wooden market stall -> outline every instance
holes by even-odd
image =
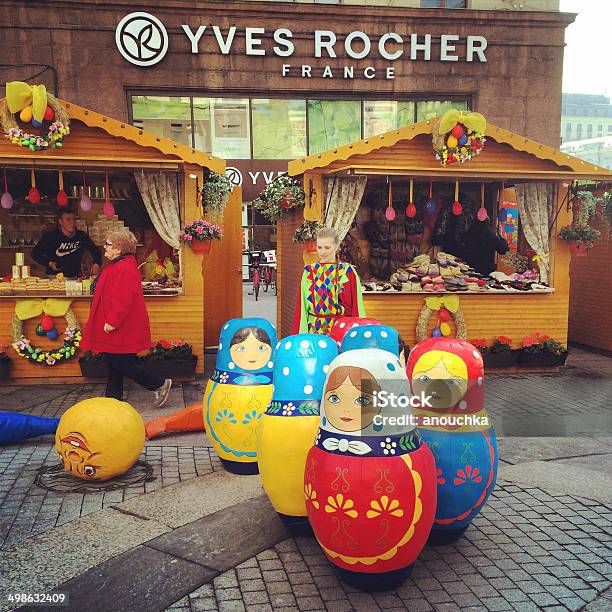
[[[0,164],[9,178],[6,189],[13,190],[14,205],[9,209],[0,209],[0,253],[1,277],[10,274],[16,251],[25,255],[25,264],[32,264],[31,276],[35,276],[31,251],[41,229],[53,227],[53,211],[57,206],[53,197],[45,197],[38,205],[28,202],[19,182],[25,175],[29,184],[32,173],[40,185],[46,183],[48,195],[57,193],[59,175],[63,177],[70,206],[78,212],[77,226],[88,231],[91,238],[101,246],[105,231],[128,225],[132,230],[137,207],[148,218],[154,245],[159,251],[168,250],[167,259],[157,252],[158,260],[150,265],[172,266],[177,273],[174,282],[166,284],[153,282],[143,285],[153,339],[183,340],[191,344],[198,359],[197,371],[202,372],[205,322],[204,301],[210,304],[209,318],[220,318],[214,310],[214,300],[205,300],[206,293],[215,290],[212,284],[206,288],[206,258],[181,244],[166,245],[175,225],[161,229],[159,218],[171,201],[183,227],[188,222],[203,216],[196,186],[201,187],[207,171],[224,173],[225,161],[60,99],[70,118],[70,132],[60,148],[35,152],[4,139],[0,140]],[[13,360],[11,378],[24,382],[63,380],[81,375],[78,359],[60,360],[52,366],[36,364],[18,356],[11,347],[16,301],[26,298],[44,299],[61,297],[57,290],[64,291],[64,284],[53,283],[53,291],[29,291],[11,290],[11,283],[4,282],[0,303],[0,343],[9,347],[6,351]],[[87,318],[92,297],[86,285],[72,281],[65,281],[65,297],[72,300],[71,309],[82,328]],[[58,318],[59,341],[36,337],[35,328],[39,318],[22,321],[23,332],[33,344],[47,351],[61,344],[61,335],[66,322]],[[157,189],[157,219],[145,212],[142,182],[147,176],[151,190]],[[103,207],[106,197],[113,202],[117,215],[103,217]],[[86,211],[79,200],[85,193],[89,194],[93,206]],[[230,195],[232,206],[240,208],[240,189]],[[222,241],[212,248],[216,256],[222,258]],[[167,185],[165,190],[156,185],[156,180]],[[40,287],[49,287],[49,281],[44,281]],[[49,190],[49,180],[55,185]]]
[[[574,180],[610,178],[608,171],[507,130],[488,124],[486,128],[486,145],[479,154],[463,164],[444,166],[434,157],[432,146],[434,119],[411,125],[312,156],[292,161],[288,166],[289,176],[301,177],[306,195],[303,218],[333,225],[342,219],[342,206],[350,206],[350,181],[368,179],[362,195],[347,223],[355,222],[366,205],[384,215],[390,181],[393,188],[392,202],[399,215],[410,201],[408,184],[413,180],[418,212],[422,215],[427,193],[437,195],[441,208],[450,211],[457,180],[461,200],[470,194],[486,208],[489,219],[496,219],[505,197],[517,187],[526,183],[551,186],[547,212],[548,248],[534,258],[540,263],[544,258],[549,264],[548,286],[541,286],[538,291],[487,291],[482,287],[476,291],[456,292],[467,327],[467,338],[492,340],[500,335],[512,338],[514,347],[520,346],[524,338],[536,331],[549,335],[566,345],[568,338],[568,326],[570,246],[558,238],[559,228],[571,222],[571,213],[567,203],[568,188]],[[447,295],[446,291],[412,291],[396,290],[389,285],[385,291],[364,292],[364,304],[367,315],[397,328],[408,345],[415,344],[418,318],[423,313],[426,297]],[[303,263],[309,256],[293,240],[294,229],[302,223],[302,209],[295,209],[279,221],[279,293],[278,324],[281,335],[289,334]],[[431,245],[412,244],[414,254],[425,252]],[[428,321],[428,336],[435,325],[435,315]],[[330,222],[330,202],[336,205]],[[346,194],[346,202],[337,202],[342,193]],[[372,249],[365,257],[372,264]],[[504,267],[498,261],[498,270],[511,271]],[[418,203],[416,196],[418,190],[422,197]],[[526,244],[523,231],[520,242]],[[397,219],[387,224],[392,228]]]

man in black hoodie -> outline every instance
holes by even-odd
[[[32,251],[32,258],[40,264],[46,267],[46,273],[51,275],[61,272],[67,277],[79,277],[81,273],[81,259],[85,250],[89,251],[93,258],[94,264],[91,269],[91,274],[96,275],[100,273],[101,252],[85,232],[76,229],[75,212],[67,208],[59,211],[57,215],[57,228],[45,234],[39,241]]]

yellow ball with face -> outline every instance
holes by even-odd
[[[87,480],[106,480],[125,473],[137,460],[144,447],[145,439],[144,421],[137,411],[128,403],[109,398],[93,398],[79,402],[67,410],[61,418],[56,432],[55,447],[66,471],[79,478]]]

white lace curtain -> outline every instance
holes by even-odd
[[[325,215],[325,225],[334,229],[338,232],[339,239],[342,241],[350,229],[363,196],[367,180],[364,176],[352,176],[348,177],[338,177],[326,179],[326,193],[328,194],[327,207]]]
[[[549,283],[550,267],[549,225],[554,213],[555,190],[554,185],[547,183],[525,183],[516,185],[517,203],[520,215],[521,226],[526,239],[529,245],[536,253],[542,282]]]
[[[181,231],[180,216],[180,197],[176,174],[168,172],[147,172],[142,171],[133,173],[145,206],[153,224],[158,234],[165,242],[179,251],[181,246],[179,236]]]

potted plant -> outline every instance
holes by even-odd
[[[258,198],[253,201],[253,206],[257,210],[272,223],[275,223],[283,212],[297,206],[304,206],[305,200],[305,193],[300,183],[290,177],[283,175],[268,184]]]
[[[94,378],[104,378],[108,377],[109,372],[106,360],[102,353],[94,353],[91,351],[86,351],[79,359],[79,365],[81,370],[82,376]]]
[[[227,203],[229,195],[232,190],[232,184],[224,174],[210,172],[204,183],[201,194],[203,206],[207,213],[214,215],[221,215],[223,212]]]
[[[538,330],[532,335],[524,339],[519,359],[519,365],[529,367],[554,367],[564,365],[567,358],[568,353],[565,347],[560,343],[547,335],[542,335]]]
[[[304,243],[306,251],[310,253],[314,253],[317,251],[316,240],[318,232],[324,227],[316,220],[312,220],[310,221],[306,220],[295,230],[294,241],[300,243]]]
[[[223,232],[220,225],[203,220],[196,220],[186,225],[180,236],[181,240],[190,246],[195,253],[206,254],[210,252],[211,244],[213,239],[220,240],[223,236]]]
[[[149,351],[145,356],[141,357],[142,361],[149,368],[165,378],[184,377],[194,377],[197,361],[197,356],[193,355],[192,346],[182,340],[178,340],[169,342],[163,339],[154,343]]]
[[[560,229],[559,237],[565,241],[570,242],[572,253],[578,255],[584,255],[593,245],[594,241],[598,238],[600,234],[599,230],[594,229],[588,225],[570,225]]]
[[[503,368],[512,367],[517,365],[518,358],[517,351],[512,350],[512,339],[504,336],[498,336],[493,342],[488,353],[484,359],[485,367],[496,368]]]
[[[12,361],[5,351],[5,349],[8,346],[0,345],[0,380],[6,380],[9,378]]]

